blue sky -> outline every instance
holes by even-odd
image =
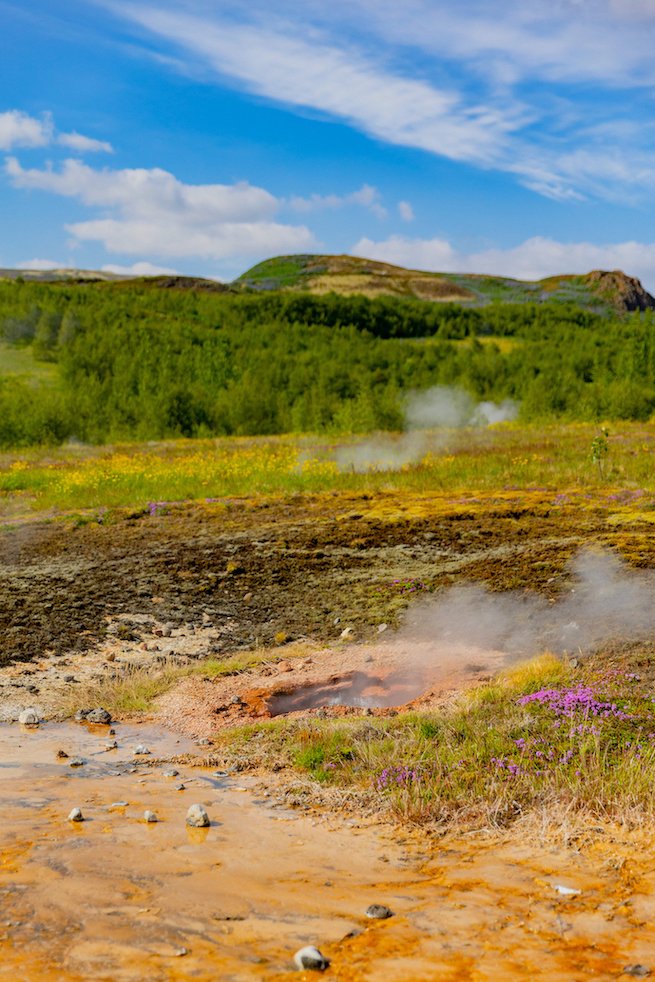
[[[601,268],[622,268],[655,292],[655,58],[655,0],[330,0],[249,0],[249,4],[206,0],[35,1],[19,4],[0,0],[0,151],[1,265],[26,268],[56,265],[150,272],[164,270],[229,279],[265,257],[290,252],[351,253],[423,269],[483,272],[529,278]]]

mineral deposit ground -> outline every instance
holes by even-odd
[[[352,982],[626,979],[655,971],[655,862],[651,820],[595,818],[533,813],[519,821],[442,830],[380,807],[372,785],[349,789],[321,784],[305,759],[264,751],[260,727],[286,721],[305,728],[355,721],[361,741],[367,728],[423,713],[432,720],[463,693],[482,691],[507,663],[506,653],[490,647],[462,649],[455,638],[439,662],[428,637],[412,635],[413,622],[452,587],[465,583],[555,608],[577,587],[572,559],[586,547],[599,547],[645,578],[655,563],[652,512],[619,498],[598,507],[537,491],[471,495],[397,493],[288,495],[113,512],[109,521],[82,515],[8,522],[0,532],[0,977],[34,982],[327,979]],[[630,672],[646,687],[653,679],[651,639],[608,635],[593,649],[561,655],[569,665]],[[74,714],[95,707],[98,692],[114,697],[111,725],[90,724]],[[322,972],[293,968],[293,953],[314,944],[331,964]],[[151,694],[141,708],[120,708],[132,679]],[[206,808],[211,825],[190,829],[184,817],[192,803]],[[393,916],[375,920],[365,915],[370,904],[386,905]],[[27,707],[41,720],[36,728],[16,722]],[[83,822],[66,821],[73,808],[81,809]],[[419,656],[421,674],[406,671]]]

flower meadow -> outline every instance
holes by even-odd
[[[301,436],[191,440],[95,447],[73,443],[60,448],[7,454],[0,458],[0,513],[147,506],[152,502],[182,503],[192,501],[210,502],[235,496],[297,492],[354,491],[401,491],[449,495],[452,507],[502,506],[542,507],[558,510],[651,510],[655,508],[652,461],[655,437],[643,424],[623,424],[612,432],[605,482],[601,483],[587,456],[588,445],[597,428],[589,425],[526,427],[505,424],[495,427],[423,433],[421,448],[402,461],[403,434],[386,434],[376,441],[371,463],[358,470],[338,463],[340,447],[368,446],[369,437],[318,438]],[[397,463],[395,469],[382,466],[380,441],[385,441]]]
[[[456,704],[438,714],[410,713],[361,722],[341,720],[285,732],[285,740],[303,747],[299,760],[320,782],[345,788],[366,785],[378,807],[410,820],[445,827],[484,824],[503,828],[534,809],[583,813],[598,820],[642,820],[655,817],[655,689],[652,682],[626,667],[574,670],[552,656],[544,656],[462,696]]]

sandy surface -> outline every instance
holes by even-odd
[[[0,724],[0,827],[0,979],[36,982],[215,982],[221,980],[272,982],[320,977],[292,970],[292,953],[305,944],[316,944],[331,962],[325,982],[517,982],[528,979],[560,982],[619,979],[626,964],[655,968],[653,844],[643,835],[620,832],[566,846],[514,837],[503,840],[482,829],[473,835],[435,841],[366,820],[294,807],[262,777],[211,773],[180,764],[178,777],[165,777],[166,766],[135,765],[132,749],[138,739],[159,755],[175,746],[173,736],[150,726],[116,726],[118,749],[107,754],[103,748],[108,728],[48,724],[35,731]],[[207,807],[211,827],[192,830],[185,825],[186,810],[196,801]],[[364,915],[370,903],[387,904],[393,917],[373,922]],[[54,756],[61,745],[86,760],[75,770]],[[72,806],[81,807],[86,821],[72,824],[65,819]],[[145,809],[153,810],[160,821],[148,825],[143,819]]]

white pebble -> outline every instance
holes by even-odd
[[[20,724],[32,726],[39,724],[39,716],[33,708],[29,708],[22,711],[19,715],[18,720]]]
[[[154,812],[150,811],[151,810],[146,810],[144,814],[144,818],[147,823],[155,823],[158,821],[157,817]]]
[[[199,804],[192,804],[188,810],[186,818],[186,824],[192,827],[206,827],[210,825],[210,821],[207,813],[203,806]]]
[[[73,822],[80,822],[84,821],[81,809],[78,807],[73,808],[68,816],[67,820]]]
[[[328,967],[330,963],[315,946],[305,946],[294,954],[293,959],[296,965],[300,969],[313,969],[324,970]]]

